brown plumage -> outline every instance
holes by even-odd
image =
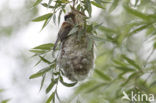
[[[60,30],[59,30],[57,39],[54,46],[53,51],[55,51],[57,45],[60,40],[61,43],[67,38],[68,34],[72,28],[74,24],[74,15],[72,13],[68,13],[70,14],[66,15],[64,19],[65,19],[65,20],[61,26]]]
[[[60,30],[59,30],[57,39],[54,46],[53,50],[54,52],[59,41],[63,42],[63,40],[65,40],[68,34],[72,28],[72,25],[70,23],[66,22],[65,21],[62,25]]]

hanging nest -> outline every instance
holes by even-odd
[[[85,20],[86,16],[82,13],[76,10],[72,10],[71,13],[73,13],[75,16],[75,24],[77,28],[78,28],[76,32],[70,35],[62,42],[60,52],[59,50],[59,55],[57,59],[57,62],[59,66],[59,68],[61,68],[63,72],[63,75],[67,77],[69,80],[73,81],[77,81],[84,80],[88,75],[91,70],[92,68],[93,70],[94,58],[94,52],[93,47],[94,49],[94,43],[91,43],[89,38],[88,35],[91,35],[87,33],[84,28],[85,28]],[[73,28],[74,30],[74,27]]]

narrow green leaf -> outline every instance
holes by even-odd
[[[85,7],[90,17],[91,17],[92,9],[90,0],[85,0]]]
[[[156,49],[156,41],[153,45],[154,49]]]
[[[29,50],[30,52],[42,54],[46,52],[47,51],[39,50],[35,50],[31,49],[33,50]]]
[[[91,5],[92,4],[97,7],[103,9],[105,9],[102,5],[97,3],[93,1],[91,1]]]
[[[53,92],[50,96],[46,102],[47,103],[52,103],[50,102],[54,99],[52,98],[55,98],[55,92]]]
[[[65,4],[72,2],[68,0],[61,0],[61,3],[67,3]]]
[[[114,68],[121,70],[125,72],[134,72],[135,70],[135,69],[127,67],[118,66]]]
[[[89,51],[93,49],[93,40],[89,38],[87,46],[87,50]]]
[[[6,99],[6,100],[1,101],[1,103],[7,103],[11,100],[10,99]]]
[[[152,24],[146,24],[141,26],[140,27],[135,29],[129,33],[129,37],[130,36],[134,34],[147,28]]]
[[[0,101],[0,103],[7,103],[11,100],[9,99],[4,100]]]
[[[95,0],[95,2],[99,4],[104,3],[111,3],[111,2],[99,0]]]
[[[56,68],[56,62],[53,61],[52,63],[54,64],[50,65],[51,68]]]
[[[39,77],[43,75],[47,72],[51,70],[51,66],[44,68],[39,71],[36,73],[30,76],[29,79],[31,79]]]
[[[95,0],[95,2],[99,4],[103,2],[100,0]]]
[[[122,62],[119,60],[113,60],[113,62],[117,65],[124,67],[128,66],[127,65],[127,64]]]
[[[40,87],[40,92],[42,88],[45,80],[46,74],[44,74],[43,76],[42,74],[42,79]]]
[[[36,1],[33,6],[35,7],[36,6],[42,2],[42,0],[36,0]]]
[[[60,76],[60,81],[64,86],[68,87],[72,87],[76,85],[78,83],[76,82],[72,83],[68,83],[64,82],[63,78]]]
[[[94,35],[89,35],[89,36],[92,40],[99,41],[106,41],[102,38]]]
[[[152,26],[148,28],[147,27],[146,34],[147,35],[151,35],[155,32],[156,34],[156,31],[154,27]]]
[[[54,98],[52,98],[52,103],[55,103],[55,100],[56,92]]]
[[[99,23],[101,24],[97,24],[93,26],[93,30],[95,31],[96,30],[101,26],[102,26],[103,23]]]
[[[121,38],[120,41],[118,37],[113,37],[110,35],[108,34],[110,33],[106,34],[107,38],[107,40],[108,40],[116,44],[119,44],[117,43],[121,42]],[[121,35],[120,34],[120,36],[121,36]]]
[[[78,12],[81,8],[81,7],[80,3],[77,7]]]
[[[140,69],[139,65],[136,64],[135,61],[129,58],[124,55],[122,55],[122,59],[123,58],[130,64],[134,67],[135,67],[140,70],[141,68]]]
[[[104,26],[99,26],[99,30],[107,32],[111,33],[109,32],[113,33],[115,33],[117,32],[112,29]]]
[[[3,92],[4,90],[5,89],[0,89],[0,92]]]
[[[102,87],[104,87],[104,85],[108,84],[106,83],[101,83],[96,85],[90,89],[85,92],[88,93],[89,93],[94,91]]]
[[[51,64],[51,62],[43,57],[41,56],[39,56],[42,61],[48,64]]]
[[[43,15],[32,20],[32,21],[37,22],[38,22],[49,19],[53,14],[52,13],[48,13],[48,14]]]
[[[155,17],[156,19],[156,14],[154,13],[155,14],[150,14],[147,16],[151,18],[151,20],[155,21],[156,20]]]
[[[93,27],[92,23],[91,25],[88,25],[86,26],[87,30],[88,33],[92,32],[93,28]]]
[[[51,18],[47,19],[46,19],[42,27],[41,31],[46,27],[49,22],[50,22]]]
[[[145,20],[149,20],[151,18],[146,14],[142,13],[136,10],[132,9],[125,5],[124,7],[127,12],[133,15],[143,19]]]
[[[62,9],[65,14],[66,12],[66,11],[63,7]]]
[[[62,10],[59,11],[58,22],[58,26],[60,23],[61,16],[62,14]]]
[[[47,8],[52,8],[53,10],[54,6],[48,6],[48,4],[46,3],[42,3],[42,7],[43,6]]]
[[[58,94],[58,91],[56,89],[56,96],[59,102],[60,103],[62,103],[60,98]]]
[[[92,86],[93,85],[97,83],[97,81],[93,80],[92,81],[88,81],[83,83],[79,86],[78,87],[75,92],[75,94],[80,94],[80,92],[82,92],[86,91],[86,88],[91,88]]]
[[[49,8],[50,6],[50,5],[52,1],[53,0],[49,0],[48,5]]]
[[[41,61],[40,59],[34,66],[34,67],[38,65]]]
[[[122,84],[121,85],[122,87],[126,85],[126,83],[127,85],[129,81],[133,78],[135,78],[138,74],[138,72],[134,72],[136,73],[132,73],[128,78],[129,79],[125,79],[127,80]]]
[[[123,80],[123,74],[124,76],[127,72],[124,71],[118,75],[118,78],[122,78]]]
[[[135,6],[137,6],[139,1],[140,0],[135,0]]]
[[[52,43],[46,43],[48,44],[43,44],[35,47],[32,49],[36,49],[47,50],[51,50],[53,48],[54,44]]]
[[[56,82],[54,81],[56,80],[52,80],[48,87],[46,89],[46,93],[49,93],[50,91],[54,86]]]
[[[60,72],[53,72],[53,74],[57,76],[60,75]]]
[[[154,86],[156,86],[156,81],[155,81],[150,84],[150,88]]]
[[[56,15],[54,13],[53,17],[53,21],[56,25]]]
[[[109,81],[111,81],[111,78],[105,74],[103,73],[104,72],[97,69],[95,69],[95,73],[101,77],[103,79]]]
[[[109,12],[111,12],[117,7],[120,0],[114,0],[110,8],[109,7]]]

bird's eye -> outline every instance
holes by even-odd
[[[65,16],[65,21],[72,20],[72,17],[70,16]]]
[[[68,15],[67,14],[64,18],[65,22],[68,18]]]

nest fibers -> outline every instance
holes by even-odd
[[[90,40],[87,35],[90,35],[85,32],[82,33],[84,34],[81,34],[77,32],[74,33],[76,34],[73,34],[68,37],[62,42],[61,47],[58,58],[57,62],[58,62],[59,67],[63,70],[63,74],[69,79],[72,81],[77,81],[84,80],[88,75],[91,70],[92,68],[93,70],[94,59],[94,55],[93,51],[94,45],[92,42],[91,47],[90,49],[87,49],[89,45],[90,41]],[[83,27],[84,29],[84,24],[85,16],[81,12],[74,10],[72,10],[72,12],[75,16],[75,25],[78,25],[79,27],[78,31],[82,31]],[[79,36],[80,34],[81,36],[81,37]]]

